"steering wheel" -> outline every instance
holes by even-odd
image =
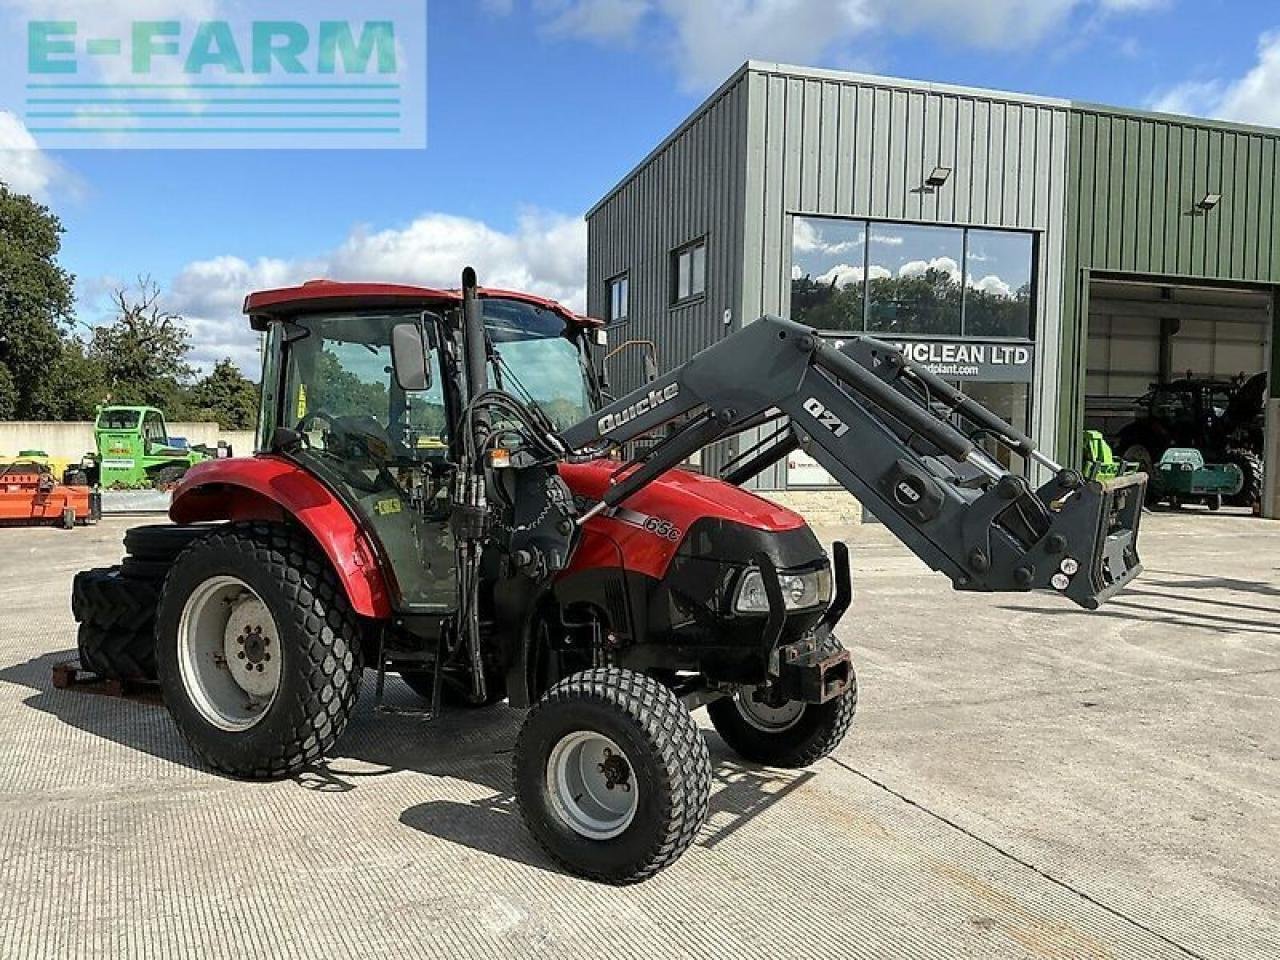
[[[309,412],[300,419],[296,429],[302,437],[306,448],[324,456],[351,487],[369,493],[375,493],[383,489],[382,484],[367,475],[352,458],[358,456],[368,460],[377,471],[381,480],[394,482],[387,472],[385,465],[373,452],[363,436],[357,431],[353,432],[344,428],[344,422],[351,419],[336,416],[323,409],[317,409]],[[326,438],[323,446],[317,448],[312,445],[309,434],[319,428]]]
[[[323,434],[333,434],[339,419],[321,408],[308,412],[299,420],[295,429],[302,436],[304,444],[308,449],[312,449],[309,434],[323,423],[321,430]]]

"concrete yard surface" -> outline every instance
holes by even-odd
[[[783,772],[739,763],[707,727],[716,777],[709,821],[691,850],[671,869],[641,886],[615,890],[560,873],[527,835],[511,798],[511,751],[521,715],[503,706],[426,722],[373,714],[369,681],[359,713],[331,761],[288,781],[236,783],[202,769],[155,698],[127,700],[52,688],[52,665],[74,655],[75,633],[67,601],[74,571],[116,561],[127,520],[112,518],[94,529],[0,529],[0,958],[125,957],[169,958],[752,957],[1269,958],[1280,954],[1280,523],[1189,511],[1143,518],[1144,575],[1122,596],[1092,615],[1050,596],[957,594],[878,528],[820,530],[854,540],[855,604],[842,626],[862,683],[858,722],[837,755],[803,772]],[[406,707],[417,701],[397,679],[387,695]]]

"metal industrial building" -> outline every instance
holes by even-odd
[[[765,312],[790,317],[838,334],[865,330],[893,341],[1020,425],[1064,462],[1079,463],[1083,426],[1110,427],[1152,383],[1186,375],[1228,377],[1271,369],[1267,462],[1273,466],[1280,412],[1276,325],[1280,269],[1280,131],[1152,114],[1053,99],[749,61],[586,214],[589,228],[588,310],[611,321],[614,342],[653,340],[664,370]],[[822,471],[796,457],[760,479],[766,489],[822,487]],[[644,369],[634,349],[612,360],[608,370],[616,388],[638,386]],[[1271,468],[1265,504],[1276,515],[1275,470]],[[703,466],[712,467],[731,451],[719,450]]]

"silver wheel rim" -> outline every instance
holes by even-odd
[[[188,598],[182,610],[178,630],[179,669],[184,688],[193,704],[204,719],[224,731],[239,732],[253,727],[266,714],[279,692],[282,658],[277,626],[266,604],[252,588],[234,576],[216,576],[200,584]]]
[[[630,826],[638,809],[639,791],[632,765],[623,751],[610,738],[593,731],[577,731],[562,738],[551,751],[546,768],[547,789],[555,812],[568,827],[581,836],[596,840],[606,840],[619,836]]]
[[[734,699],[739,713],[745,722],[754,728],[767,733],[778,733],[789,729],[797,724],[805,712],[806,703],[798,700],[789,701],[778,707],[773,707],[766,703],[759,702],[754,699],[753,690],[739,690]]]

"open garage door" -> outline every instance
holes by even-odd
[[[1250,495],[1259,501],[1265,483],[1261,465],[1266,375],[1269,365],[1273,324],[1271,291],[1257,289],[1210,287],[1093,279],[1089,292],[1089,328],[1085,418],[1086,428],[1100,430],[1119,456],[1144,449],[1156,461],[1170,446],[1198,448],[1208,464],[1237,461],[1246,478],[1246,489],[1233,499],[1241,507]]]

